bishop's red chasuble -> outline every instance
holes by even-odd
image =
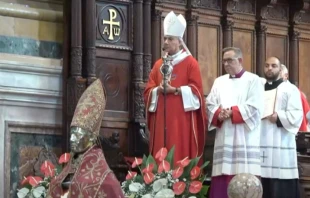
[[[173,87],[190,86],[192,93],[198,97],[200,104],[200,109],[185,112],[183,105],[182,94],[177,95],[171,94],[166,94],[166,125],[167,129],[166,140],[166,147],[169,151],[175,144],[175,150],[174,163],[187,157],[192,158],[202,155],[205,141],[205,123],[206,119],[205,106],[205,102],[203,94],[200,70],[198,63],[192,56],[188,56],[182,61],[174,65],[171,77],[171,81],[170,85]],[[161,93],[158,94],[157,107],[155,112],[148,112],[152,95],[152,90],[157,87],[162,83],[162,76],[160,69],[163,60],[159,59],[155,64],[150,74],[148,82],[144,93],[144,97],[146,106],[147,122],[150,133],[150,151],[154,156],[164,145],[164,95]]]
[[[72,163],[72,159],[59,175],[51,181],[48,193],[47,198],[59,198],[66,193],[62,187],[62,183],[68,175],[70,173],[74,173],[74,175],[69,188],[68,198],[113,198],[123,198],[124,196],[120,186],[119,182],[116,178],[106,162],[105,158],[102,151],[100,147],[95,146],[86,151],[82,158],[80,163],[76,166]]]

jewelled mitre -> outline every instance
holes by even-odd
[[[106,104],[106,95],[100,79],[98,79],[92,83],[84,92],[79,100],[76,108],[74,114],[71,124],[71,127],[79,127],[90,132],[96,134],[98,137],[101,124],[103,117]]]
[[[170,11],[166,16],[164,20],[164,35],[167,36],[173,36],[180,37],[182,38],[184,34],[186,27],[186,21],[184,17],[181,14],[177,16],[175,14],[173,11]]]

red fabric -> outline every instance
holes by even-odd
[[[244,121],[241,114],[239,109],[238,106],[232,106],[232,115],[231,119],[233,124],[240,124],[244,123]]]
[[[215,127],[221,128],[223,121],[218,120],[219,115],[222,109],[220,108],[218,108],[216,112],[214,114],[212,121],[212,125],[217,126]]]
[[[65,193],[63,190],[61,185],[63,181],[70,173],[74,173],[69,192],[68,198],[83,197],[90,197],[94,198],[105,197],[117,197],[124,198],[119,182],[109,168],[107,164],[101,148],[95,146],[89,149],[84,155],[84,156],[76,170],[71,161],[68,164],[58,176],[51,181],[48,193],[46,198],[59,198]]]
[[[299,131],[304,132],[308,131],[307,129],[308,123],[308,119],[307,121],[306,114],[309,112],[310,108],[308,102],[304,94],[300,91],[301,98],[303,110],[303,118],[302,123],[300,127]]]
[[[190,86],[194,94],[199,98],[201,106],[200,109],[193,111],[185,112],[183,106],[182,95],[167,94],[166,99],[166,105],[167,109],[166,113],[167,117],[166,124],[167,129],[166,140],[166,147],[169,151],[175,144],[175,150],[174,163],[179,160],[181,160],[186,157],[193,158],[202,155],[204,147],[205,141],[206,123],[205,102],[203,95],[202,83],[199,65],[195,59],[191,56],[188,56],[180,63],[174,66],[171,79],[171,86],[173,87]],[[150,151],[154,156],[158,150],[164,146],[164,98],[163,94],[159,94],[157,108],[156,112],[153,113],[148,111],[150,104],[152,91],[155,87],[159,86],[162,81],[162,75],[159,70],[163,60],[159,59],[155,64],[150,74],[148,82],[144,93],[144,97],[146,106],[147,120],[148,127],[150,131]]]

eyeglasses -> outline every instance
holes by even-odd
[[[229,65],[230,64],[234,62],[232,61],[239,59],[237,58],[226,58],[228,59],[223,59],[222,62],[224,65],[226,61]]]

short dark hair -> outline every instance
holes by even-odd
[[[225,53],[229,51],[233,51],[235,53],[235,57],[239,58],[243,58],[243,55],[241,49],[236,47],[227,47],[223,49],[222,52],[224,56],[224,52]]]

